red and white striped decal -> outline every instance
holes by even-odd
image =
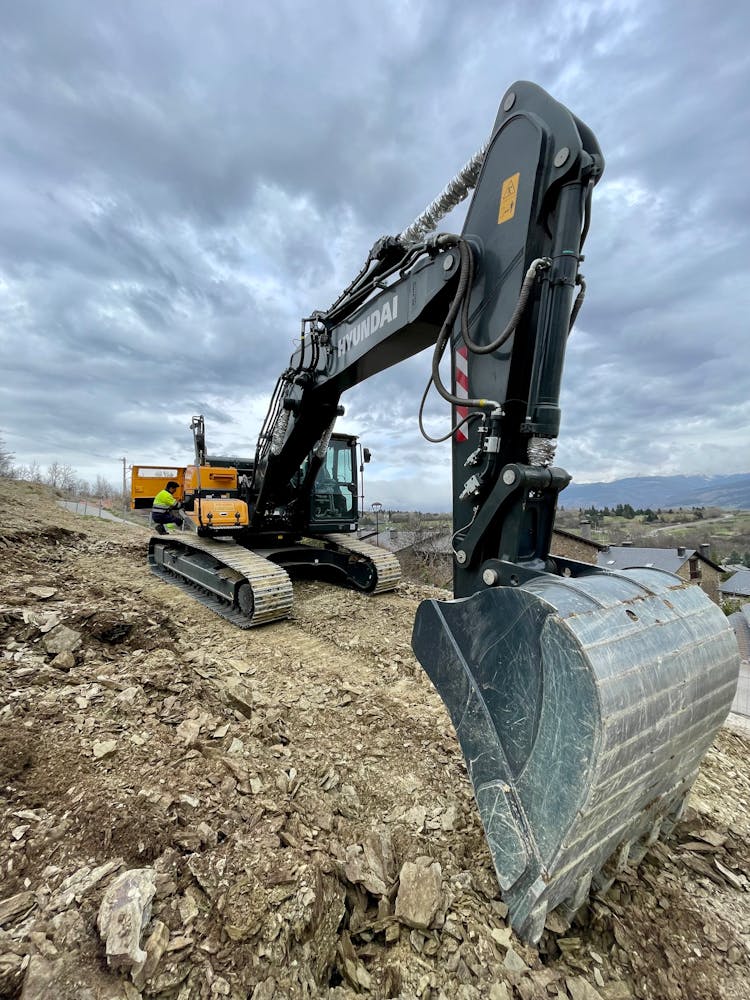
[[[468,348],[463,345],[455,350],[455,395],[460,398],[468,399]],[[455,406],[456,423],[468,417],[468,408],[464,406]],[[455,432],[455,440],[460,443],[469,439],[464,431],[465,425]]]

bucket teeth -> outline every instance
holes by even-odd
[[[697,587],[659,570],[640,569],[570,578],[542,575],[516,588],[491,588],[459,601],[425,601],[419,607],[413,635],[413,649],[448,708],[460,742],[511,923],[522,939],[538,941],[548,912],[559,907],[562,919],[571,919],[593,888],[602,889],[618,866],[636,863],[659,835],[673,827],[705,753],[730,709],[737,681],[740,654],[726,616]]]

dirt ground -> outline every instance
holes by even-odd
[[[750,843],[748,742],[742,734],[723,729],[705,761],[685,818],[668,841],[655,844],[637,870],[625,870],[607,894],[593,897],[565,932],[551,919],[538,948],[524,947],[510,931],[457,742],[442,703],[410,652],[414,610],[428,589],[403,583],[396,593],[370,598],[310,582],[295,584],[295,613],[289,622],[242,632],[146,571],[144,529],[77,516],[59,508],[51,490],[0,479],[0,997],[59,1000],[235,998],[397,998],[644,1000],[743,1000],[750,997]],[[102,900],[123,873],[135,871],[152,885],[151,916],[143,932],[144,968],[109,962],[97,921]],[[410,909],[395,900],[420,873],[432,888],[432,900]]]

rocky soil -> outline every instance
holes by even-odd
[[[369,598],[309,582],[298,584],[292,621],[242,633],[146,571],[146,530],[64,512],[45,488],[0,481],[0,997],[28,1000],[137,1000],[349,998],[642,1000],[739,1000],[750,997],[750,844],[748,744],[741,734],[723,729],[704,764],[686,816],[669,841],[655,844],[637,870],[626,870],[606,895],[593,897],[569,930],[551,918],[539,948],[524,947],[509,930],[460,751],[441,702],[411,655],[410,634],[416,604],[428,591],[405,583],[395,594]]]

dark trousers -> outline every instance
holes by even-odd
[[[160,510],[152,510],[151,514],[151,518],[156,527],[157,534],[166,534],[165,524],[170,524],[181,525],[182,521],[178,513],[171,510]]]

